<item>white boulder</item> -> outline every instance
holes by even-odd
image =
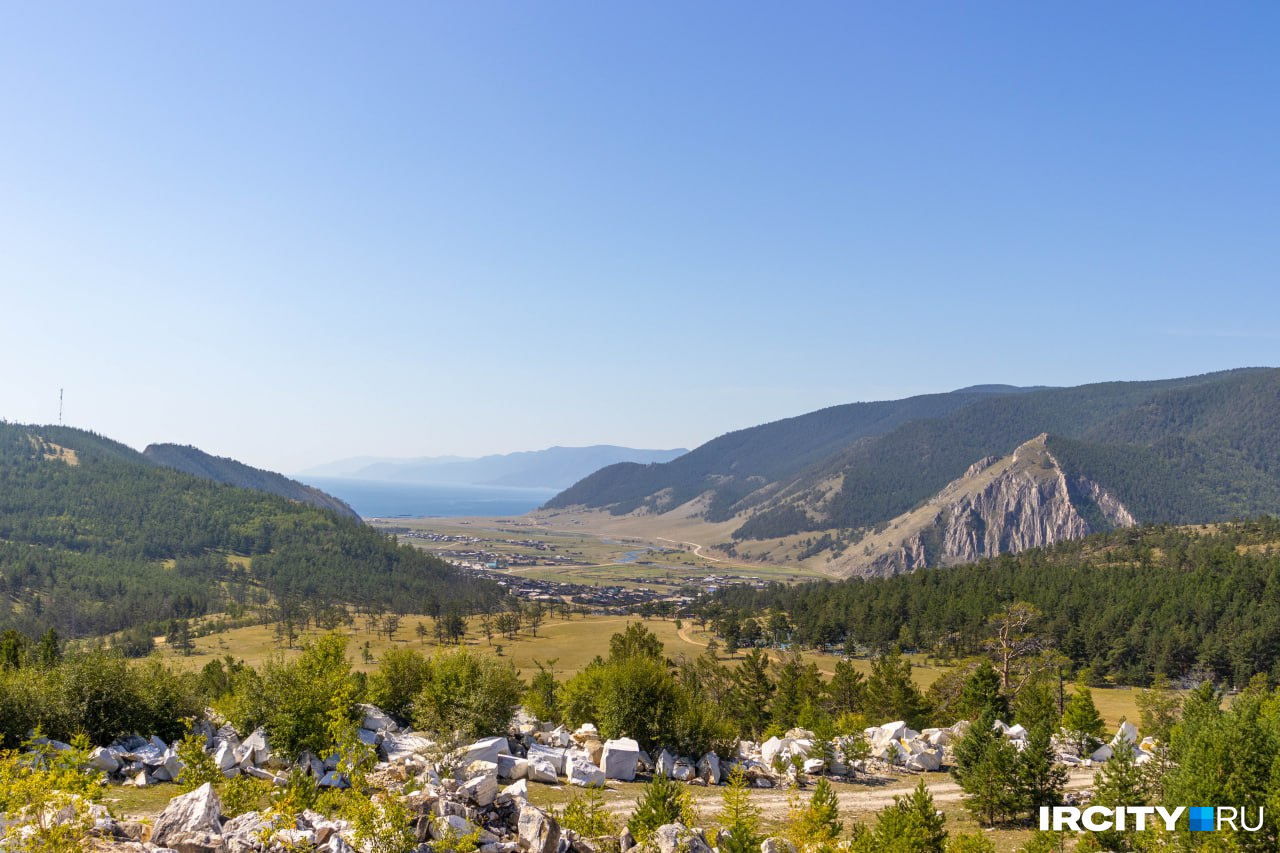
[[[584,757],[575,756],[569,763],[566,773],[569,784],[582,787],[603,786],[605,782],[605,775],[603,771]]]
[[[190,792],[173,798],[156,820],[150,838],[155,845],[164,846],[167,841],[189,833],[205,832],[220,835],[222,830],[221,821],[222,803],[217,793],[208,782]]]
[[[496,765],[498,756],[509,751],[506,737],[497,736],[483,739],[475,742],[467,747],[460,760],[461,764],[465,765],[477,760],[492,762]]]
[[[631,781],[635,779],[639,755],[639,748],[635,739],[625,738],[607,740],[604,744],[601,759],[601,768],[606,778],[622,781]]]

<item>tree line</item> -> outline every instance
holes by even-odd
[[[1064,657],[1069,670],[1088,668],[1096,681],[1145,686],[1158,674],[1196,684],[1203,679],[1242,688],[1258,672],[1280,680],[1280,676],[1280,521],[1270,516],[1203,529],[1151,526],[1121,530],[965,566],[923,570],[895,577],[748,588],[730,586],[699,602],[694,609],[733,648],[785,644],[851,653],[895,649],[926,651],[943,658],[961,658],[981,652],[989,639],[991,617],[1019,601],[1031,604],[1038,612],[1034,630]],[[770,628],[781,619],[785,631]]]

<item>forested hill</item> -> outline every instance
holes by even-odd
[[[1243,687],[1256,672],[1280,677],[1280,520],[1268,517],[1205,528],[1150,526],[1124,529],[961,567],[921,570],[900,576],[751,589],[744,586],[728,587],[702,603],[701,610],[726,640],[745,647],[776,630],[777,613],[786,613],[781,638],[802,646],[856,646],[874,649],[906,648],[955,658],[982,653],[991,636],[991,617],[1018,602],[1030,603],[1039,613],[1028,631],[1067,657],[1074,667],[1090,667],[1094,677],[1122,684],[1145,684],[1157,673],[1194,683],[1206,676]]]
[[[1084,480],[1114,496],[1138,522],[1206,522],[1280,511],[1280,370],[1256,368],[1159,381],[1102,383],[1068,388],[1023,389],[982,388],[893,402],[840,407],[724,436],[666,465],[614,466],[596,473],[550,501],[549,508],[583,505],[623,513],[639,509],[661,513],[697,497],[706,502],[703,513],[708,520],[741,519],[735,540],[775,540],[801,533],[822,531],[831,554],[858,547],[860,539],[926,502],[983,460],[1005,457],[1041,434],[1071,487]]]
[[[607,508],[618,514],[641,508],[662,512],[709,492],[708,519],[718,520],[730,519],[747,497],[773,484],[790,481],[802,472],[862,440],[886,434],[905,423],[924,418],[939,418],[991,396],[1014,394],[1029,389],[992,385],[895,401],[856,403],[838,406],[722,435],[669,462],[651,464],[621,463],[609,466],[583,479],[548,502],[547,508],[563,508],[578,505]]]
[[[403,612],[430,612],[441,607],[470,608],[500,598],[501,591],[413,548],[402,547],[372,528],[334,513],[257,490],[241,489],[154,464],[129,447],[79,429],[0,423],[0,585],[6,594],[0,605],[0,631],[12,627],[32,636],[52,626],[65,637],[90,636],[267,601],[280,608],[303,608],[316,615],[338,604],[356,604]]]
[[[257,489],[333,511],[349,518],[360,520],[359,514],[343,501],[323,491],[288,478],[278,473],[252,467],[230,458],[214,456],[191,446],[164,443],[148,445],[142,453],[151,462],[201,477],[241,488]]]

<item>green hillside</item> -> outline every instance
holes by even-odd
[[[1036,435],[1049,434],[1049,447],[1070,474],[1084,476],[1115,493],[1140,522],[1192,522],[1280,512],[1280,443],[1274,425],[1280,422],[1280,370],[1259,367],[1162,381],[1101,383],[1070,388],[1025,389],[992,388],[831,409],[730,434],[665,465],[615,466],[600,471],[553,499],[548,507],[583,505],[623,513],[639,508],[662,511],[709,492],[708,520],[743,519],[734,539],[768,539],[813,530],[867,530],[912,510],[960,476],[979,459],[1005,456]]]
[[[241,488],[257,489],[316,506],[357,520],[361,517],[345,502],[321,490],[296,481],[277,473],[252,467],[231,458],[213,456],[194,447],[171,444],[152,444],[144,449],[143,455],[151,462],[201,477]]]
[[[132,449],[91,433],[68,428],[0,423],[0,586],[6,594],[0,609],[0,630],[13,628],[33,636],[51,627],[65,637],[86,637],[268,601],[299,607],[316,614],[335,604],[359,604],[400,611],[454,605],[464,608],[499,597],[498,587],[461,574],[443,562],[403,546],[352,519],[264,492],[232,487],[154,464]]]
[[[577,505],[607,508],[618,515],[641,507],[660,510],[680,505],[709,490],[713,496],[708,512],[709,520],[725,520],[740,509],[744,498],[769,484],[785,482],[861,440],[886,434],[901,425],[917,419],[941,417],[992,396],[1017,393],[1022,390],[1008,386],[986,386],[943,394],[927,395],[896,401],[859,403],[837,406],[720,436],[671,462],[646,465],[623,463],[608,466],[575,484],[548,502],[547,508],[562,508]]]

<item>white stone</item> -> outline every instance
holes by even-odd
[[[1108,745],[1103,745],[1093,752],[1090,756],[1090,760],[1098,762],[1104,762],[1110,760],[1113,756],[1113,749]]]
[[[266,733],[263,728],[258,728],[246,738],[242,745],[250,750],[253,764],[260,767],[266,765],[272,756]]]
[[[375,706],[368,704],[358,704],[357,709],[363,714],[361,728],[377,732],[382,731],[398,731],[398,726],[391,717]]]
[[[777,758],[783,755],[785,749],[791,742],[787,739],[779,738],[775,736],[763,743],[760,748],[761,760],[767,766],[772,766]]]
[[[220,771],[227,771],[237,766],[238,762],[235,755],[235,748],[228,742],[223,742],[217,749],[214,755],[214,762]]]
[[[99,747],[92,750],[89,757],[87,764],[90,768],[96,769],[108,773],[113,773],[117,771],[121,765],[117,755],[111,749]]]
[[[925,771],[932,772],[937,771],[941,768],[942,758],[941,751],[927,750],[913,755],[907,760],[906,765],[909,769],[920,771]]]
[[[415,734],[386,732],[378,749],[383,758],[390,763],[395,764],[403,763],[414,756],[424,754],[434,746],[433,742],[426,738]]]
[[[319,780],[318,785],[321,787],[325,787],[343,789],[349,787],[347,780],[342,774],[336,771],[329,771]]]
[[[707,752],[697,763],[697,776],[709,785],[719,785],[721,777],[721,770],[719,756],[713,752]]]
[[[530,759],[526,776],[531,781],[549,784],[556,784],[559,780],[554,764],[544,758],[539,758]]]
[[[660,826],[653,834],[651,841],[660,853],[711,853],[711,849],[706,843],[698,832],[692,831],[681,824],[676,823]]]
[[[162,847],[170,838],[186,833],[207,832],[220,836],[222,829],[221,818],[222,804],[217,793],[208,782],[189,793],[173,798],[156,820],[151,835],[152,843]]]
[[[536,744],[529,747],[526,756],[531,765],[535,761],[543,761],[549,763],[552,767],[555,774],[564,773],[566,753],[563,749]]]
[[[517,827],[520,847],[530,853],[556,853],[560,839],[560,828],[556,820],[540,810],[526,804],[520,809]]]
[[[1120,725],[1116,734],[1112,739],[1110,744],[1113,748],[1119,745],[1120,741],[1126,741],[1131,744],[1136,744],[1138,741],[1138,729],[1127,721],[1123,721]]]
[[[1023,741],[1027,740],[1028,736],[1028,732],[1020,723],[1008,728],[1005,732],[1005,737],[1012,740]]]
[[[803,772],[812,775],[821,773],[827,763],[822,759],[818,757],[813,759],[806,759],[803,764]]]
[[[527,775],[529,763],[525,758],[502,754],[498,756],[497,769],[497,774],[499,778],[507,780],[517,780],[524,779]]]
[[[622,781],[631,781],[635,779],[639,755],[639,747],[635,740],[628,738],[606,740],[603,748],[601,762],[601,768],[607,778]]]
[[[506,737],[496,736],[477,741],[467,747],[460,760],[461,764],[465,765],[477,760],[493,762],[496,766],[498,762],[498,756],[508,752],[508,745]]]
[[[458,793],[469,799],[482,809],[492,804],[498,793],[499,788],[496,773],[476,776],[460,786]]]
[[[596,786],[603,786],[605,782],[605,774],[600,768],[580,756],[576,756],[568,765],[566,773],[569,784],[583,787]]]
[[[904,737],[908,729],[905,721],[896,721],[884,724],[878,727],[878,734],[872,736],[874,741],[884,742],[889,741],[896,741]]]

